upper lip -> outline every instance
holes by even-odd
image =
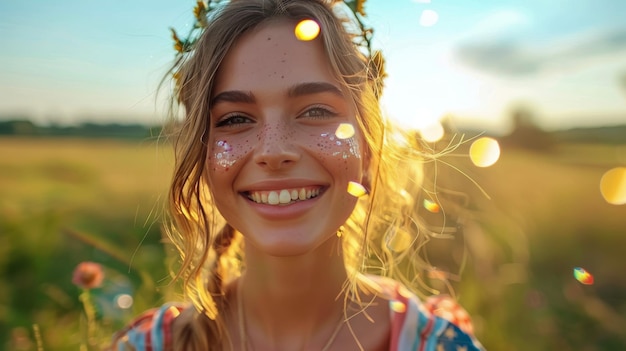
[[[305,187],[317,186],[322,187],[326,187],[328,184],[325,182],[307,179],[269,179],[271,180],[266,180],[249,184],[242,186],[238,192],[245,193],[243,192],[260,191],[266,191],[286,189]]]

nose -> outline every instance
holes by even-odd
[[[277,170],[291,166],[300,160],[301,154],[293,141],[294,132],[287,126],[281,123],[275,124],[266,124],[263,129],[259,138],[259,143],[255,151],[253,159],[256,164],[264,168],[271,170]]]

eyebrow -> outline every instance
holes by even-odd
[[[344,96],[340,89],[331,83],[323,82],[307,82],[297,84],[289,88],[287,95],[290,97],[298,97],[315,94],[324,93],[331,93],[343,98]],[[210,102],[213,105],[223,102],[244,103],[252,104],[256,102],[254,95],[250,92],[238,90],[231,90],[222,92],[213,97]]]
[[[231,91],[225,91],[218,94],[211,99],[210,104],[214,105],[221,102],[246,103],[251,104],[256,101],[252,93],[251,92],[247,92],[236,90]]]
[[[299,97],[301,96],[328,92],[336,95],[340,97],[344,97],[342,91],[334,85],[330,83],[324,82],[307,82],[294,85],[288,91],[288,97]]]

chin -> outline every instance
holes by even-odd
[[[253,249],[259,253],[275,257],[290,257],[306,255],[315,251],[321,247],[331,243],[336,236],[335,232],[320,234],[316,234],[308,232],[293,230],[268,229],[267,231],[261,231],[257,230],[254,235],[248,236],[244,234],[246,245],[250,245],[248,250]]]

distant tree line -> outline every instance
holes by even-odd
[[[514,127],[511,133],[500,138],[503,145],[532,149],[539,151],[546,151],[551,149],[555,144],[572,142],[585,143],[626,144],[626,123],[622,125],[612,126],[566,129],[549,132],[543,130],[536,124],[534,119],[520,112],[513,114],[513,123]],[[98,123],[85,123],[67,126],[54,124],[47,126],[38,125],[27,119],[14,119],[12,120],[0,121],[0,136],[51,137],[71,137],[123,139],[143,139],[157,137],[161,134],[163,126],[148,126],[140,124]]]
[[[161,130],[161,126],[149,126],[138,124],[129,124],[107,123],[103,124],[95,123],[84,123],[77,125],[66,126],[53,124],[48,126],[41,126],[36,124],[29,120],[21,119],[15,120],[0,121],[0,136],[17,136],[40,137],[74,137],[97,138],[128,139],[144,139],[159,136]]]

